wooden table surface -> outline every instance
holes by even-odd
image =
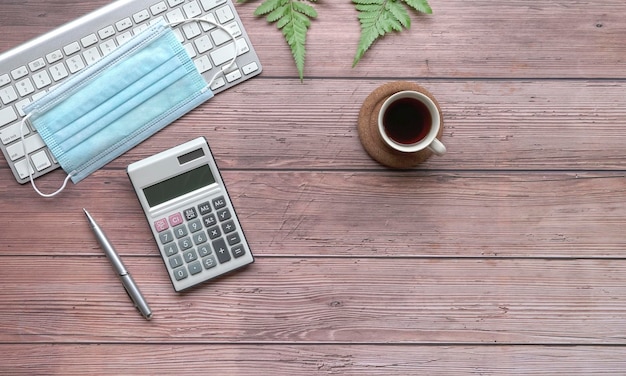
[[[0,160],[0,355],[0,374],[128,374],[295,375],[625,374],[626,358],[626,3],[622,0],[568,1],[432,0],[433,15],[414,16],[411,30],[379,40],[355,69],[351,67],[360,31],[355,11],[349,0],[318,1],[318,16],[308,35],[305,79],[301,83],[281,33],[253,14],[260,1],[236,5],[264,66],[262,75],[219,95],[54,199],[42,199],[27,185],[16,184],[4,158]],[[127,164],[199,136],[208,138],[257,261],[251,267],[182,294],[174,292],[125,171]],[[449,152],[406,171],[389,170],[370,159],[360,144],[356,126],[360,105],[376,87],[398,79],[426,86],[440,102],[446,125],[442,138]],[[6,0],[0,8],[0,47],[3,51],[107,3],[103,0]],[[134,309],[84,219],[85,206],[107,232],[154,310],[154,319],[146,322]],[[41,190],[54,190],[64,175],[59,171],[38,180]]]

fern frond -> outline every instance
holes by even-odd
[[[266,15],[266,20],[270,23],[275,23],[277,28],[281,30],[290,48],[299,74],[300,80],[303,80],[304,74],[304,67],[306,51],[305,47],[306,43],[306,34],[311,23],[311,19],[315,19],[317,15],[315,8],[307,3],[303,0],[266,0],[255,10],[254,14],[258,16]],[[305,0],[309,2],[314,2],[317,0]]]
[[[365,53],[373,44],[378,38],[382,37],[386,34],[394,31],[398,32],[410,28],[411,22],[407,7],[418,12],[427,13],[432,13],[432,10],[426,0],[352,0],[358,13],[358,17],[361,27],[361,36],[357,47],[357,51],[353,63],[353,67],[356,66]]]

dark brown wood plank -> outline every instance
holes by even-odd
[[[223,175],[252,248],[257,255],[306,256],[407,257],[505,257],[623,258],[626,244],[623,234],[626,222],[624,173],[559,173],[395,172],[280,172],[224,171]],[[13,198],[1,204],[5,218],[28,218],[28,229],[37,229],[41,240],[37,241],[24,232],[24,221],[10,221],[2,227],[2,232],[12,239],[2,245],[6,253],[36,255],[100,255],[80,208],[87,207],[124,254],[153,255],[155,248],[154,241],[127,177],[122,170],[100,171],[52,200],[42,199],[27,185],[12,193]],[[15,182],[0,181],[0,192],[12,192]],[[50,191],[53,187],[51,183],[40,188]]]
[[[261,346],[221,344],[217,345],[195,345],[187,346],[175,344],[157,345],[135,344],[131,345],[109,344],[88,345],[57,344],[40,346],[24,345],[0,345],[3,356],[4,369],[15,375],[49,374],[80,375],[90,374],[107,375],[131,374],[135,375],[180,374],[182,369],[192,373],[203,374],[208,368],[212,374],[251,376],[271,374],[278,376],[307,375],[350,375],[359,376],[382,375],[452,375],[466,374],[499,375],[505,374],[544,375],[583,374],[600,370],[608,374],[620,374],[626,365],[625,354],[621,348],[597,346],[476,346],[466,345],[441,347],[394,345],[384,347],[353,345],[334,346],[326,345],[273,345]]]
[[[0,328],[0,343],[159,343],[178,344],[245,343],[250,344],[295,343],[346,344],[350,343],[389,344],[606,344],[621,345],[626,331],[624,286],[626,282],[626,261],[622,260],[468,259],[444,260],[400,258],[385,259],[333,258],[260,258],[249,268],[184,294],[175,293],[166,276],[161,260],[155,257],[125,257],[126,264],[154,310],[154,319],[148,323],[135,310],[105,257],[54,257],[2,256],[3,273],[0,278],[3,287]]]

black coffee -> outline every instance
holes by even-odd
[[[387,135],[393,140],[401,144],[413,144],[418,142],[424,138],[430,131],[432,124],[432,118],[427,105],[414,98],[401,98],[390,104],[387,109],[383,117],[383,126]]]

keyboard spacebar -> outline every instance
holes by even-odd
[[[215,66],[219,66],[233,59],[234,57],[235,50],[232,42],[231,42],[211,52],[210,54]],[[246,39],[237,39],[237,45],[236,52],[238,56],[249,51],[249,47],[245,40]]]

